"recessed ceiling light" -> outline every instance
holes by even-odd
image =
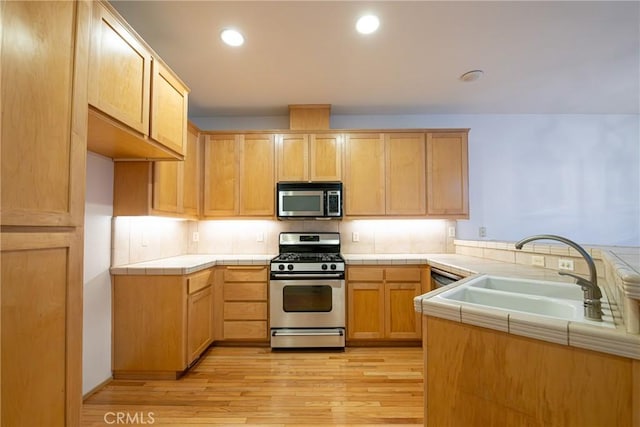
[[[243,35],[238,31],[234,29],[225,29],[221,32],[220,36],[224,43],[230,46],[234,46],[235,47],[243,45],[244,41]]]
[[[370,34],[374,32],[378,29],[380,22],[377,16],[373,15],[366,15],[359,18],[356,24],[356,28],[359,33],[364,34]]]
[[[483,76],[484,72],[481,70],[473,70],[465,73],[460,76],[459,79],[464,82],[473,82],[479,79]]]

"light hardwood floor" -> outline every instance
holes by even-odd
[[[268,348],[212,347],[194,368],[177,381],[134,381],[114,380],[83,402],[82,426],[103,426],[116,423],[118,418],[129,423],[178,426],[231,425],[240,424],[247,425],[296,426],[312,425],[341,426],[354,425],[423,425],[423,360],[421,347],[395,348],[348,348],[343,352],[315,351],[272,351]]]

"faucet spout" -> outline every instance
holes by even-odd
[[[601,301],[602,294],[597,282],[597,274],[595,264],[591,256],[587,253],[585,249],[573,241],[561,236],[544,234],[527,237],[515,243],[515,248],[519,250],[527,243],[537,240],[554,240],[564,243],[573,248],[582,256],[588,265],[590,276],[589,280],[579,276],[565,272],[559,272],[559,274],[573,277],[577,280],[577,284],[581,287],[584,292],[584,306],[585,316],[591,320],[602,320]]]

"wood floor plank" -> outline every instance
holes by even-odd
[[[348,348],[343,352],[313,351],[272,351],[268,348],[242,347],[212,347],[195,367],[182,378],[174,381],[114,380],[86,400],[83,404],[82,425],[88,427],[114,424],[118,416],[130,421],[135,419],[138,423],[166,426],[255,425],[283,426],[302,425],[351,426],[381,425],[408,426],[423,425],[423,360],[421,347],[395,348],[372,348],[360,347]]]

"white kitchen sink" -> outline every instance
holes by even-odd
[[[503,291],[511,293],[541,296],[551,298],[556,298],[583,301],[583,292],[580,286],[574,284],[535,280],[528,280],[515,278],[494,276],[482,276],[468,281],[469,287]]]
[[[550,317],[570,321],[575,321],[601,325],[607,327],[614,327],[606,299],[604,295],[602,300],[604,313],[603,322],[593,321],[585,318],[583,312],[583,292],[577,284],[483,275],[471,279],[461,284],[434,296],[432,300],[493,309],[503,311],[524,313]]]

